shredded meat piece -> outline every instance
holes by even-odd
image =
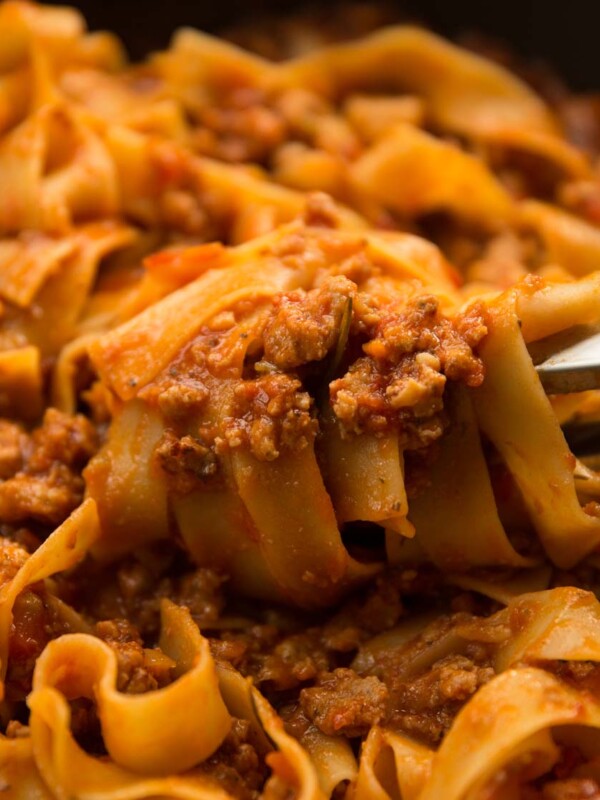
[[[331,673],[326,673],[320,677],[315,687],[304,689],[300,692],[300,705],[305,715],[326,735],[344,735],[350,738],[366,734],[372,726],[377,724],[385,717],[388,699],[388,691],[385,685],[374,676],[362,678],[350,669],[338,669]]]
[[[415,449],[429,445],[441,436],[445,426],[442,397],[447,379],[464,382],[469,386],[479,386],[483,379],[483,364],[472,350],[487,331],[480,309],[470,309],[467,314],[453,322],[441,316],[437,299],[431,296],[423,296],[410,302],[404,311],[383,316],[376,328],[374,338],[363,347],[366,354],[353,363],[345,376],[330,383],[330,396],[334,412],[346,431],[359,434],[363,432],[382,433],[393,428],[398,428],[405,448]]]
[[[0,518],[5,522],[13,523],[33,519],[54,526],[61,523],[83,500],[84,482],[80,472],[98,447],[98,436],[92,423],[82,415],[71,416],[53,409],[47,409],[42,424],[29,437],[16,431],[4,431],[8,449],[8,458],[2,465],[5,480],[0,485]],[[8,468],[9,459],[15,471],[9,475]],[[21,451],[20,459],[16,453],[17,445]]]
[[[323,359],[337,342],[341,320],[348,302],[356,293],[356,285],[342,276],[326,279],[321,287],[305,292],[299,290],[280,296],[275,303],[274,316],[267,326],[264,333],[264,359],[282,370],[294,368],[306,363]]]
[[[314,438],[319,424],[311,415],[312,400],[308,393],[301,391],[301,382],[288,374],[275,373],[253,380],[243,381],[238,384],[234,392],[233,417],[226,423],[225,440],[230,448],[245,446],[249,447],[254,456],[260,460],[267,461],[276,459],[283,450],[298,450],[307,446]]]

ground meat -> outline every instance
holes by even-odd
[[[316,680],[320,674],[331,672],[337,667],[346,665],[354,652],[369,638],[393,627],[403,614],[402,593],[433,594],[435,586],[439,591],[439,583],[434,574],[425,575],[413,570],[387,573],[377,578],[373,585],[345,601],[341,608],[333,611],[318,624],[309,617],[305,619],[294,614],[293,627],[301,631],[285,632],[290,626],[283,621],[278,624],[255,625],[240,632],[222,632],[220,640],[212,639],[211,645],[216,658],[232,662],[244,675],[249,675],[265,692],[289,691]]]
[[[25,448],[26,448],[27,438],[22,426],[2,419],[0,422],[0,479],[5,480],[13,476],[22,467]]]
[[[344,735],[348,737],[354,737],[366,734],[372,726],[378,724],[386,715],[388,696],[388,691],[385,685],[375,677],[362,678],[350,669],[338,669],[331,673],[322,675],[315,687],[304,689],[300,692],[300,705],[307,718],[311,721],[326,735]]]
[[[478,281],[490,283],[499,288],[507,288],[513,285],[531,270],[539,265],[539,246],[536,238],[522,233],[518,235],[510,231],[504,231],[487,242],[478,257],[471,261],[465,269],[467,281]]]
[[[398,429],[405,448],[414,449],[428,445],[441,436],[445,426],[442,397],[447,379],[464,382],[469,386],[479,386],[483,380],[483,364],[472,350],[487,331],[480,309],[472,309],[454,322],[441,316],[437,299],[431,296],[422,296],[412,302],[402,311],[385,315],[377,325],[372,339],[363,348],[366,354],[353,363],[345,375],[330,384],[330,397],[334,412],[346,431],[359,434],[363,432],[382,433],[392,429]]]
[[[281,114],[275,109],[268,106],[263,96],[258,90],[248,87],[234,89],[226,95],[220,93],[218,105],[212,105],[198,111],[198,127],[193,134],[192,146],[203,154],[226,162],[264,162],[270,154],[287,137],[287,127]]]
[[[321,287],[305,292],[299,290],[282,295],[275,301],[274,316],[266,327],[264,334],[264,359],[282,370],[294,368],[309,362],[322,360],[338,341],[341,321],[349,301],[356,293],[356,285],[342,276],[338,276],[325,281]]]
[[[424,674],[418,678],[408,677],[389,680],[391,702],[394,709],[387,723],[393,727],[422,739],[430,745],[440,741],[449,729],[457,713],[467,700],[483,685],[493,678],[495,673],[491,666],[480,666],[471,659],[461,655],[452,655],[438,661]]]
[[[23,565],[28,557],[28,552],[20,545],[4,537],[0,537],[0,587],[12,580],[18,571]]]
[[[129,694],[138,694],[157,689],[168,684],[171,680],[174,662],[158,650],[150,651],[144,649],[140,635],[136,628],[127,619],[117,619],[98,622],[95,628],[96,635],[107,643],[116,653],[118,667],[116,689]]]
[[[337,114],[331,105],[319,95],[302,88],[295,88],[282,93],[276,100],[277,107],[289,126],[292,141],[306,143],[314,148],[331,154],[346,160],[356,158],[361,152],[360,140],[346,119]]]
[[[170,599],[177,605],[184,606],[188,608],[192,616],[200,626],[218,619],[225,605],[225,601],[222,591],[223,585],[226,581],[226,577],[222,574],[208,568],[199,568],[184,575],[175,583],[174,590]]]
[[[216,475],[218,468],[217,457],[211,444],[206,445],[199,438],[188,435],[178,437],[173,430],[167,429],[162,436],[155,449],[155,455],[162,470],[167,474],[169,488],[179,494],[186,493],[203,484]]]
[[[307,226],[311,226],[329,228],[337,228],[340,223],[340,211],[334,200],[327,194],[323,192],[313,192],[307,195],[303,216],[303,220]]]
[[[320,673],[329,669],[331,663],[325,650],[321,644],[317,632],[307,632],[287,637],[273,648],[272,652],[257,661],[255,668],[256,674],[256,682],[260,684],[266,683],[278,691],[293,689],[306,682],[316,679]]]
[[[52,526],[59,525],[83,500],[84,482],[80,472],[98,447],[98,435],[92,423],[81,415],[72,416],[50,408],[45,414],[42,424],[29,437],[19,430],[4,428],[5,458],[1,466],[4,480],[0,485],[0,521],[12,523],[33,519]],[[9,463],[15,471],[9,473]]]
[[[68,621],[62,617],[56,606],[50,603],[43,584],[37,584],[36,586],[24,591],[17,597],[13,607],[13,619],[10,632],[8,668],[6,682],[6,695],[9,700],[23,700],[31,690],[31,683],[35,662],[48,642],[62,634],[71,632]]]
[[[335,653],[347,653],[357,649],[365,639],[389,629],[397,624],[403,613],[404,609],[401,597],[403,588],[401,572],[391,577],[389,573],[384,576],[378,576],[370,587],[359,597],[349,599],[338,613],[325,623],[321,629],[321,639],[326,649]]]
[[[240,382],[234,391],[234,403],[231,417],[225,424],[225,439],[229,448],[248,447],[256,458],[265,461],[275,460],[283,450],[298,451],[313,441],[319,425],[311,415],[312,399],[308,393],[301,391],[301,383],[297,378],[283,373],[274,373],[259,378]]]
[[[532,795],[531,798],[527,797],[527,800],[533,800],[538,797],[542,800],[600,800],[600,787],[595,780],[582,778],[581,779],[573,778],[568,780],[554,781],[546,784],[542,789],[541,794]]]
[[[208,389],[201,381],[187,376],[183,380],[173,383],[162,391],[158,396],[158,405],[162,413],[167,420],[185,420],[186,416],[202,407],[208,396]]]
[[[590,661],[548,661],[544,663],[544,668],[552,672],[560,678],[573,686],[577,689],[586,691],[597,697],[600,692],[600,664]]]
[[[64,586],[65,594],[94,621],[111,620],[123,617],[131,622],[145,643],[154,643],[158,639],[160,624],[160,606],[162,598],[168,598],[176,604],[188,607],[195,620],[201,627],[218,619],[224,607],[223,585],[226,576],[208,568],[193,569],[187,564],[183,573],[179,564],[180,552],[172,545],[161,543],[143,549],[116,565],[102,567],[92,562],[84,563],[70,579],[74,587]]]
[[[258,797],[268,774],[268,770],[252,742],[252,733],[250,723],[246,720],[234,719],[231,729],[223,743],[216,753],[200,765],[200,770],[217,781],[220,787],[234,797],[244,800],[254,800]]]
[[[559,749],[559,758],[552,767],[551,772],[540,777],[524,787],[522,797],[526,800],[600,800],[600,788],[597,781],[591,778],[574,777],[574,772],[586,764],[588,758],[578,747],[567,745],[561,745],[557,742]],[[493,794],[496,786],[503,788],[503,783],[513,774],[523,772],[527,775],[530,767],[530,760],[526,753],[521,758],[511,763],[493,778],[491,789]]]
[[[160,227],[176,239],[178,235],[191,236],[197,241],[215,241],[227,238],[222,218],[226,210],[223,206],[223,200],[203,190],[201,169],[191,153],[175,143],[158,138],[149,141],[147,150],[148,182],[142,195],[128,197],[128,213],[135,219],[147,225]]]
[[[420,353],[403,360],[402,366],[391,369],[385,366],[381,368],[375,361],[367,357],[358,359],[344,376],[330,384],[331,401],[335,415],[342,423],[345,430],[356,434],[365,433],[384,433],[394,427],[398,427],[403,447],[413,449],[426,446],[440,437],[445,427],[445,421],[442,415],[443,406],[442,397],[446,381],[445,375],[441,375],[439,359],[428,353]]]

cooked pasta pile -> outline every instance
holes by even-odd
[[[275,63],[193,30],[178,31],[169,49],[131,66],[115,36],[87,32],[77,11],[5,1],[0,6],[0,792],[8,800],[133,800],[158,797],[192,800],[550,800],[600,797],[600,481],[596,459],[572,454],[562,429],[599,420],[599,392],[547,397],[534,367],[575,327],[600,324],[600,115],[598,103],[553,90],[545,99],[503,67],[415,27],[398,26]]]

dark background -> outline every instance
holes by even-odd
[[[579,89],[600,89],[600,0],[532,0],[519,2],[514,0],[397,0],[396,4],[402,12],[429,25],[443,33],[454,36],[467,31],[478,31],[506,41],[522,55],[540,58],[554,65],[573,87]],[[297,9],[303,3],[293,0],[166,0],[62,0],[83,10],[91,29],[106,28],[118,33],[124,40],[132,56],[138,58],[151,50],[164,47],[174,29],[184,24],[212,31],[238,24],[245,20],[260,20],[261,15],[270,12],[285,14],[286,10]],[[322,11],[334,4],[321,0],[317,7]]]

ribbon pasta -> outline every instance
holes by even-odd
[[[600,482],[597,456],[571,451],[569,427],[598,420],[598,392],[546,397],[534,365],[576,327],[600,325],[600,213],[593,104],[579,129],[560,98],[545,99],[504,67],[417,27],[400,25],[303,53],[302,38],[277,62],[194,30],[177,31],[169,48],[133,65],[111,33],[89,33],[76,10],[5,0],[0,3],[0,556],[0,793],[10,800],[439,800],[504,800],[600,796],[600,582]]]

